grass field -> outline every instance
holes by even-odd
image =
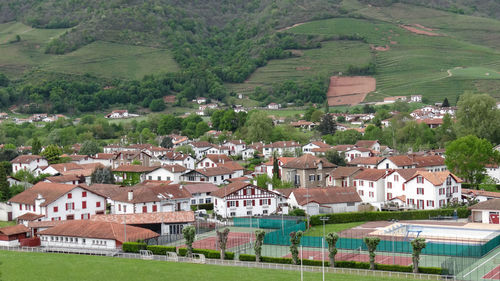
[[[244,84],[227,84],[228,88],[239,93],[249,93],[258,86],[266,88],[271,86],[275,83],[278,83],[289,79],[298,80],[323,74],[330,76],[336,73],[346,71],[349,65],[363,65],[368,63],[371,58],[370,48],[368,45],[354,41],[331,41],[329,42],[323,42],[322,47],[317,49],[294,51],[298,56],[293,58],[269,61],[265,67],[258,68]]]
[[[95,76],[109,78],[139,79],[148,74],[163,72],[177,72],[178,67],[169,50],[147,47],[127,45],[100,41],[92,43],[68,54],[60,55],[45,54],[44,49],[52,38],[56,38],[68,30],[64,29],[35,29],[18,22],[0,24],[0,71],[12,78],[20,77],[27,71],[52,72],[70,74],[82,74],[89,73]],[[21,42],[12,42],[17,35],[21,35]]]
[[[300,271],[267,270],[261,269],[224,266],[202,265],[182,263],[177,263],[123,259],[106,257],[86,256],[62,254],[24,253],[0,251],[0,259],[2,263],[2,279],[12,281],[38,280],[43,281],[63,281],[72,280],[76,281],[91,280],[128,280],[195,280],[201,278],[206,281],[215,280],[220,281],[237,279],[242,281],[247,280],[251,281],[256,280],[300,280]],[[363,281],[380,280],[380,277],[375,277],[339,274],[327,274],[326,279],[342,281],[353,280]],[[321,273],[314,273],[304,272],[304,280],[321,280]],[[384,277],[384,280],[404,280],[402,279],[393,279]]]
[[[332,224],[326,224],[325,227],[325,233],[327,234],[331,232],[339,232],[343,230],[349,229],[363,224],[366,222],[351,222],[353,223]],[[323,235],[323,225],[317,225],[319,226],[314,226],[312,227],[303,234],[306,236],[315,236],[322,237]]]
[[[0,227],[2,227],[16,225],[16,222],[14,221],[0,221]]]

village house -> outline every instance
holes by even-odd
[[[325,159],[314,156],[310,154],[304,154],[304,155],[286,163],[282,168],[282,180],[293,183],[295,186],[308,188],[313,187],[326,187],[326,179],[330,172],[338,166],[329,162]]]
[[[315,154],[311,151],[314,149],[320,148],[324,148],[331,149],[331,146],[321,141],[313,141],[303,146],[302,149],[303,153],[306,153]]]
[[[13,216],[13,220],[27,213],[44,215],[43,221],[52,220],[74,220],[87,219],[92,215],[99,213],[104,213],[106,209],[106,203],[104,197],[93,192],[84,185],[74,185],[54,183],[41,182],[9,199],[12,206]]]
[[[273,178],[274,174],[273,165],[274,167],[274,159],[270,157],[269,161],[268,161],[264,163],[259,166],[256,166],[255,169],[254,174],[258,175],[261,174],[267,174],[268,178]],[[277,161],[279,170],[278,171],[278,176],[281,178],[283,175],[282,169],[285,164],[297,158],[293,157],[278,157]]]
[[[332,186],[349,187],[354,186],[354,176],[355,176],[360,173],[363,169],[364,168],[356,167],[338,167],[334,170],[327,176],[326,183],[327,186]]]
[[[190,171],[184,174],[183,177],[184,181],[193,182],[205,182],[212,183],[216,185],[219,185],[223,184],[225,179],[229,179],[233,177],[233,171],[227,168],[223,167],[216,167],[212,168],[202,168]]]
[[[103,152],[106,154],[112,154],[123,151],[127,150],[123,146],[115,144],[111,144],[103,147]]]
[[[71,170],[80,170],[85,169],[80,165],[75,163],[69,162],[67,163],[52,164],[43,168],[41,168],[40,174],[58,175]]]
[[[365,148],[369,149],[373,151],[380,152],[380,142],[377,140],[358,140],[355,144],[356,147],[361,148]]]
[[[177,148],[176,147],[188,144],[190,141],[188,137],[187,136],[183,136],[172,134],[168,136],[172,139],[173,148]]]
[[[98,153],[93,157],[94,163],[99,163],[105,167],[112,167],[113,165],[113,160],[115,156],[114,154],[110,153]]]
[[[361,157],[369,157],[373,156],[372,150],[362,147],[357,147],[347,150],[345,153],[345,157],[346,161],[350,162],[355,159]]]
[[[147,174],[156,169],[160,166],[154,166],[128,165],[122,165],[112,170],[116,182],[121,183],[125,185],[133,185],[137,184],[146,180],[146,174]]]
[[[500,199],[493,199],[481,202],[469,207],[472,213],[471,215],[473,222],[483,223],[490,224],[500,224]]]
[[[187,154],[185,154],[178,152],[173,152],[169,151],[164,155],[159,157],[158,159],[161,165],[179,165],[184,167],[187,169],[195,169],[195,165],[196,159]]]
[[[230,184],[211,193],[214,204],[214,213],[224,218],[234,217],[257,216],[266,216],[276,212],[280,195],[270,190],[264,189],[246,182],[237,181]]]
[[[79,164],[89,164],[94,163],[94,159],[90,156],[86,155],[75,155],[77,154],[67,155],[64,154],[60,157],[65,157],[70,158],[72,163]]]
[[[140,163],[140,165],[145,166],[150,166],[152,161],[152,156],[147,153],[143,151],[121,151],[114,155],[112,167],[114,168],[118,167],[122,165],[129,165],[134,163],[135,162]]]
[[[20,246],[20,241],[28,237],[29,237],[30,230],[24,225],[22,224],[17,224],[19,225],[8,226],[0,228],[0,246],[9,247],[16,247]]]
[[[151,213],[164,212],[186,211],[190,211],[190,202],[191,194],[183,188],[183,185],[173,184],[171,185],[162,184],[158,185],[138,185],[128,188],[123,188],[121,192],[112,197],[111,212],[113,214]]]
[[[358,211],[358,206],[362,201],[355,188],[351,187],[332,187],[330,188],[301,188],[293,189],[288,197],[287,203],[293,208],[299,208],[305,210],[308,215],[314,215],[347,212],[354,212]]]
[[[407,206],[412,206],[417,209],[434,209],[441,208],[448,204],[461,201],[462,197],[461,190],[461,184],[462,180],[450,172],[448,171],[438,172],[418,171],[415,175],[404,183],[407,202]]]
[[[190,211],[178,211],[176,212],[168,212],[146,213],[124,214],[115,214],[97,215],[92,217],[90,221],[105,222],[109,222],[123,224],[139,227],[151,230],[161,235],[182,235],[182,229],[187,226],[193,224],[195,220],[194,212]]]
[[[416,168],[416,164],[409,156],[405,155],[396,155],[398,156],[394,156],[388,157],[379,162],[377,166],[377,169],[405,169]]]
[[[213,203],[211,193],[218,190],[219,189],[216,185],[209,183],[197,183],[195,184],[188,184],[184,185],[184,187],[191,195],[190,203],[191,205],[206,204],[211,204]]]
[[[225,164],[223,163],[233,161],[227,155],[223,154],[207,154],[207,156],[203,158],[197,163],[197,167],[198,169],[205,168],[218,167],[219,164]]]
[[[129,116],[128,110],[113,110],[113,111],[105,116],[105,118],[111,119],[115,119],[128,118]]]
[[[16,173],[21,170],[26,170],[30,172],[34,172],[36,168],[48,166],[48,163],[46,159],[41,156],[37,155],[20,155],[11,161],[12,167],[12,173]]]
[[[265,145],[263,147],[263,153],[265,158],[269,158],[275,156],[288,156],[292,156],[296,155],[296,150],[300,149],[301,150],[302,149],[301,145],[297,142],[293,141],[280,141]]]
[[[87,220],[85,221],[70,221],[62,223],[39,232],[41,247],[62,248],[98,249],[101,250],[114,250],[119,249],[124,242],[145,240],[158,237],[160,235],[148,229],[132,226],[125,227],[121,224],[117,223],[92,221]]]
[[[44,179],[44,182],[65,184],[76,185],[86,183],[85,178],[86,177],[79,176],[72,174],[73,175],[68,175],[62,176],[64,175],[58,176],[54,176],[48,177]]]
[[[385,193],[386,203],[394,206],[398,208],[407,208],[414,207],[408,205],[406,200],[408,192],[407,193],[406,182],[409,180],[419,171],[425,171],[425,169],[420,169],[412,168],[410,169],[401,169],[391,170],[386,174],[385,179]]]
[[[228,149],[228,155],[241,155],[242,153],[246,148],[246,143],[242,140],[229,140],[231,141],[227,141],[221,146],[229,148]]]
[[[491,191],[479,190],[462,188],[462,197],[464,200],[464,202],[475,200],[479,202],[481,202],[493,199],[500,199],[500,192]]]
[[[195,157],[198,161],[207,155],[207,151],[215,145],[205,141],[200,141],[198,142],[192,142],[189,144],[193,149],[195,153]]]
[[[315,128],[318,124],[313,122],[302,120],[298,120],[300,121],[292,122],[291,121],[290,125],[295,128],[299,128],[304,130],[308,130],[309,131]]]
[[[253,159],[255,154],[255,149],[251,147],[248,147],[241,151],[242,159],[242,160],[246,160]]]
[[[275,103],[269,103],[267,107],[269,109],[276,110],[280,108],[281,106],[279,104]]]
[[[146,173],[144,178],[148,180],[163,181],[170,181],[174,184],[180,183],[182,175],[188,170],[184,167],[176,164],[174,165],[165,165],[158,167],[151,171]]]
[[[348,163],[349,166],[354,166],[371,169],[377,169],[378,164],[383,160],[386,158],[382,157],[357,157]]]
[[[363,202],[370,203],[379,209],[381,203],[385,201],[385,182],[384,178],[387,172],[386,170],[366,169],[354,176],[354,185]]]

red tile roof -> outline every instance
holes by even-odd
[[[126,172],[145,173],[150,172],[159,168],[161,167],[159,166],[151,166],[133,165],[122,165],[112,170],[115,172]]]
[[[158,197],[161,196],[171,199],[182,199],[191,198],[191,194],[185,189],[181,185],[175,184],[177,185],[164,185],[142,186],[135,187],[129,188],[123,188],[121,192],[111,198],[115,201],[133,203],[160,202],[162,199]],[[133,192],[133,196],[132,200],[128,200],[128,192]]]
[[[18,222],[19,221],[23,220],[24,221],[33,221],[43,217],[45,216],[43,215],[31,213],[26,213],[22,215],[17,217]]]
[[[218,167],[220,167],[226,168],[234,172],[235,171],[237,171],[244,170],[244,169],[238,162],[234,161],[229,161],[224,163],[220,163],[219,162]]]
[[[236,182],[231,183],[224,187],[220,188],[216,191],[212,192],[211,195],[215,197],[222,198],[226,197],[226,196],[235,192],[248,186],[253,186],[252,184],[245,182],[240,181],[236,181]],[[257,188],[259,187],[255,186],[253,187]]]
[[[355,158],[349,162],[349,165],[376,165],[380,163],[385,158],[381,157],[359,157]]]
[[[22,224],[18,224],[18,225],[4,227],[0,228],[0,234],[7,235],[9,235],[8,236],[17,234],[26,233],[30,232],[30,231],[27,227]]]
[[[75,181],[77,184],[80,179],[77,175],[73,174],[69,174],[71,175],[66,175],[54,176],[45,178],[45,180],[47,180],[54,183],[62,183]]]
[[[209,154],[205,156],[215,163],[219,163],[228,161],[232,161],[233,160],[226,155],[224,154]]]
[[[38,159],[45,159],[41,156],[37,155],[20,155],[11,161],[11,163],[28,164],[32,162],[37,160]]]
[[[393,156],[386,158],[389,160],[399,167],[408,166],[413,166],[414,164],[414,162],[409,156],[405,155],[396,155],[398,156]]]
[[[65,194],[69,192],[80,185],[74,185],[54,183],[43,182],[39,182],[32,187],[16,195],[9,200],[9,202],[19,203],[24,204],[35,205],[35,201],[39,194],[46,200],[40,206],[46,206],[53,202]],[[84,187],[80,186],[81,187],[85,189]]]
[[[356,175],[355,175],[354,179],[366,180],[371,181],[377,181],[381,178],[385,176],[387,172],[383,169],[366,169],[364,170]]]
[[[355,145],[355,146],[359,147],[370,148],[377,143],[378,143],[378,140],[358,140]]]
[[[317,169],[320,163],[321,163],[323,168],[333,168],[338,166],[336,165],[331,163],[327,160],[323,158],[320,158],[310,154],[305,154],[291,161],[284,165],[283,164],[283,168],[298,169]]]
[[[128,225],[130,224],[134,225],[147,224],[170,223],[185,223],[194,222],[195,220],[194,211],[178,211],[176,212],[162,212],[150,213],[128,214],[117,214],[97,215],[93,215],[90,220],[93,221],[110,222],[115,223],[122,224],[126,223]]]
[[[340,179],[348,177],[353,175],[363,170],[363,168],[357,167],[338,167],[329,174],[335,179]]]
[[[233,173],[233,171],[227,168],[223,167],[214,167],[212,168],[208,168],[196,169],[195,171],[203,175],[208,177],[213,176],[224,175],[228,175]]]
[[[428,156],[415,156],[412,160],[416,163],[416,167],[426,167],[439,166],[443,166],[445,165],[444,160],[444,158],[438,155],[432,155]]]
[[[197,184],[193,183],[194,184],[188,184],[184,185],[184,188],[189,192],[192,194],[199,193],[210,193],[219,189],[217,186],[211,183],[201,183]]]
[[[87,238],[106,239],[115,240],[121,242],[143,240],[157,237],[160,235],[150,230],[133,226],[127,226],[126,228],[121,224],[108,222],[85,220],[70,220],[39,232],[39,235],[47,235],[66,236]]]
[[[449,176],[453,177],[459,184],[463,181],[461,179],[452,173],[448,171],[434,172],[422,171],[418,171],[416,174],[406,181],[409,181],[414,178],[420,175],[421,176],[426,179],[434,185],[437,186],[441,185],[445,182],[448,177]]]
[[[476,204],[470,207],[469,208],[469,209],[474,210],[500,210],[500,199],[489,199],[491,200],[484,201]]]
[[[349,187],[331,187],[329,188],[298,188],[292,191],[298,204],[302,206],[307,204],[309,202],[315,202],[319,204],[329,204],[344,203],[361,202],[361,199],[355,188]]]
[[[462,188],[462,194],[472,194],[475,196],[483,196],[487,197],[500,198],[500,192],[490,191],[481,190],[477,190]]]
[[[298,147],[302,146],[297,142],[293,141],[277,141],[279,142],[275,142],[267,145],[262,146],[265,148],[279,148],[294,147]]]

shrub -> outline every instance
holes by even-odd
[[[144,250],[147,248],[147,244],[146,243],[134,242],[126,242],[122,244],[122,249],[124,252],[131,253],[139,253],[140,250]]]
[[[335,267],[348,268],[365,269],[369,269],[370,266],[369,263],[365,262],[347,261],[336,261],[335,263]]]
[[[176,252],[176,247],[174,246],[165,246],[157,245],[159,246],[153,245],[149,245],[151,246],[147,246],[147,250],[149,250],[155,255],[166,255],[166,252]]]
[[[191,205],[191,210],[194,211],[201,209],[208,210],[213,210],[214,206],[213,203],[207,203],[205,204]]]
[[[420,273],[429,274],[434,274],[443,275],[444,272],[442,268],[434,267],[419,267],[419,271]]]
[[[393,265],[380,264],[376,264],[375,267],[376,270],[390,271],[401,272],[412,272],[412,266]]]
[[[403,211],[399,212],[358,212],[342,213],[328,214],[329,219],[326,224],[346,223],[364,221],[377,221],[394,219],[401,220],[412,220],[429,219],[429,217],[442,216],[452,216],[455,209],[438,209],[436,210]],[[457,208],[458,217],[462,218],[466,218],[470,215],[470,211],[466,208]],[[311,225],[321,225],[322,223],[319,218],[326,215],[310,216],[310,221]]]
[[[202,254],[206,257],[204,258],[213,259],[220,259],[220,252],[216,250],[204,249],[193,249],[193,253]],[[225,260],[234,260],[234,253],[232,252],[227,252],[226,251]],[[181,256],[186,256],[187,254],[187,249],[185,248],[179,248],[178,251],[178,255]]]
[[[261,261],[264,262],[271,263],[288,264],[293,264],[292,259],[290,258],[271,257],[267,257],[263,256],[262,258],[261,256]]]
[[[239,260],[242,261],[256,261],[256,256],[254,255],[244,254],[240,254],[239,256]]]

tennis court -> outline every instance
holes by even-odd
[[[227,241],[226,246],[226,250],[231,251],[232,248],[238,248],[255,240],[255,234],[247,232],[230,232]],[[219,244],[216,236],[211,236],[197,240],[193,244],[193,248],[202,249],[220,250]],[[185,247],[185,245],[181,245],[180,247]]]
[[[411,265],[412,261],[411,257],[405,256],[399,256],[377,255],[375,258],[375,262],[381,264],[385,264],[389,265],[396,264],[406,266]],[[334,257],[338,261],[348,261],[365,262],[369,262],[369,255],[365,253],[356,253],[340,252]],[[302,259],[317,260],[322,260],[324,254],[320,251],[315,251],[308,250],[304,251],[299,251],[299,257],[302,253]],[[329,261],[328,255],[328,251],[325,250],[324,255],[326,261]],[[283,257],[292,258],[291,254],[288,254]]]
[[[482,277],[483,279],[487,279],[500,280],[500,265],[497,266],[497,267],[492,270]]]

